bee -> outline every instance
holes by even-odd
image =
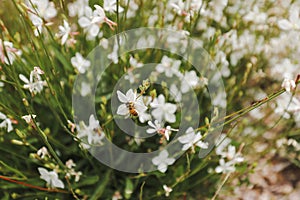
[[[133,102],[129,102],[126,104],[129,110],[130,115],[134,116],[138,116],[138,112],[136,110],[134,106],[134,103]]]

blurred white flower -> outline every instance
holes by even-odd
[[[83,30],[87,33],[87,37],[91,39],[94,39],[98,34],[100,30],[100,28],[98,24],[100,19],[104,18],[104,16],[100,17],[100,16],[97,17],[97,21],[94,20],[93,12],[91,8],[89,6],[85,6],[85,10],[84,15],[80,16],[78,20],[79,26],[85,29]]]
[[[151,120],[151,116],[148,112],[144,111],[145,112],[140,112],[138,116],[139,117],[139,121],[142,123],[146,122],[147,121]]]
[[[81,96],[85,96],[91,93],[91,88],[89,83],[83,82],[81,84],[81,88],[80,92]]]
[[[41,76],[39,76],[45,73],[38,67],[34,67],[30,74],[29,81],[23,74],[19,74],[19,78],[25,83],[23,87],[25,88],[23,89],[29,89],[29,90],[32,94],[36,94],[41,92],[46,84],[46,82],[42,80]]]
[[[7,132],[9,132],[13,130],[11,118],[10,120],[6,115],[1,112],[0,113],[0,119],[3,120],[0,124],[0,128],[7,128]]]
[[[77,15],[79,17],[83,16],[85,12],[85,7],[89,5],[89,0],[77,0],[71,3],[69,3],[67,7],[68,7],[69,15],[71,17],[75,17]]]
[[[39,167],[38,170],[41,176],[39,177],[42,179],[46,181],[48,186],[48,187],[55,188],[64,188],[64,184],[63,183],[59,178],[57,172],[53,171],[50,172],[45,169],[46,168]]]
[[[129,62],[131,66],[131,67],[138,68],[142,67],[143,65],[143,63],[138,62],[134,57],[130,56]]]
[[[172,188],[167,186],[168,185],[163,185],[163,188],[165,192],[165,196],[168,197],[169,197],[170,193],[173,191]]]
[[[230,145],[228,144],[232,141],[224,135],[222,135],[218,140],[216,143],[220,146],[217,147],[216,153],[221,156],[221,159],[219,161],[219,166],[216,167],[215,171],[218,173],[230,173],[235,171],[235,165],[244,161],[244,157],[240,154],[242,153],[236,151],[236,147],[232,145]],[[228,146],[227,149],[227,151],[225,151],[226,146]],[[227,162],[225,160],[226,158]]]
[[[138,114],[145,112],[147,109],[147,108],[144,104],[143,100],[140,95],[138,98],[136,92],[132,92],[134,91],[131,89],[129,89],[126,93],[126,95],[125,95],[120,91],[118,89],[117,94],[119,101],[124,104],[122,104],[118,107],[117,112],[118,115],[124,115],[125,117],[126,118],[130,116],[129,105],[129,104],[133,104],[131,106],[133,107]]]
[[[127,19],[131,18],[136,17],[136,12],[138,11],[139,7],[139,5],[133,0],[125,0],[124,5],[128,5],[126,15]],[[151,14],[150,18],[152,16]]]
[[[61,43],[62,45],[65,44],[65,43],[67,40],[71,32],[71,29],[67,21],[65,20],[63,20],[63,26],[60,25],[58,28],[59,28],[59,31],[57,35],[59,37],[61,37]]]
[[[156,166],[157,166],[158,170],[163,173],[165,173],[167,171],[168,165],[172,165],[175,161],[175,159],[173,158],[168,158],[169,154],[167,151],[168,150],[162,150],[159,155],[155,157],[152,159],[152,163]]]
[[[219,166],[217,166],[215,170],[217,174],[218,173],[222,173],[227,174],[225,173],[230,173],[234,172],[236,168],[235,169],[234,163],[230,161],[226,162],[225,161],[222,157],[219,161]]]
[[[70,178],[72,176],[76,177],[75,178],[75,182],[78,182],[80,179],[81,174],[82,176],[82,172],[80,171],[76,172],[74,168],[76,167],[76,165],[72,159],[68,159],[70,160],[66,161],[66,164],[65,164],[68,169],[66,175],[66,176]]]
[[[30,8],[32,12],[37,14],[39,16],[43,18],[47,21],[56,16],[57,15],[57,11],[53,2],[49,2],[49,0],[29,0],[31,1],[27,1],[27,4],[29,8]]]
[[[172,98],[172,100],[173,98],[175,102],[181,102],[182,98],[182,96],[181,92],[177,87],[175,84],[172,84],[170,87],[170,94]]]
[[[46,156],[50,157],[50,153],[49,155],[48,151],[46,147],[44,147],[40,148],[37,152],[37,154],[40,158],[44,159]]]
[[[189,90],[198,87],[196,86],[200,86],[200,80],[195,71],[193,69],[192,71],[186,72],[185,73],[182,80],[181,85],[181,92],[184,93],[188,92]]]
[[[181,65],[181,61],[179,60],[175,60],[164,55],[161,61],[161,63],[156,66],[156,71],[160,72],[158,73],[162,73],[164,72],[167,77],[171,77],[175,74],[176,76],[179,72],[179,66]]]
[[[77,137],[82,140],[82,142],[81,144],[83,148],[88,149],[89,149],[91,145],[101,145],[103,144],[102,140],[104,139],[105,135],[99,124],[99,121],[95,119],[94,115],[90,115],[89,120],[89,124],[88,126],[83,123],[84,124],[76,125],[76,126],[78,133]]]
[[[164,121],[163,120],[167,122],[173,123],[176,121],[176,117],[174,113],[176,112],[177,108],[178,107],[174,104],[168,103],[165,102],[165,98],[164,95],[160,94],[157,98],[154,99],[152,103],[150,103],[150,106],[155,109],[151,112],[152,116],[160,122]]]
[[[178,141],[183,144],[182,150],[185,151],[190,148],[192,147],[193,152],[194,150],[194,145],[195,145],[203,149],[207,149],[208,147],[208,143],[201,140],[202,138],[202,136],[200,132],[195,133],[194,129],[191,127],[189,127],[186,131],[185,135],[178,137]]]
[[[231,143],[231,139],[226,136],[226,134],[221,134],[217,139],[215,142],[216,146],[216,154],[218,155],[222,155],[224,151],[225,148]]]
[[[177,2],[170,3],[170,5],[175,11],[179,16],[187,16],[189,13],[186,11],[186,7],[185,3],[181,0],[177,0]]]
[[[118,200],[123,199],[123,198],[119,191],[115,191],[114,195],[112,196],[112,200]]]
[[[239,163],[244,161],[244,159],[240,153],[238,152],[236,152],[236,147],[232,145],[229,145],[227,151],[228,152],[222,152],[221,156],[224,158],[228,158],[226,159],[233,161],[235,163]]]
[[[289,92],[290,92],[296,88],[296,84],[294,80],[286,78],[285,78],[281,86],[283,89],[284,87],[286,91]]]
[[[295,5],[293,5],[289,10],[289,19],[282,19],[278,21],[278,25],[280,29],[285,30],[299,30],[300,28],[300,18],[299,13],[300,7]]]
[[[0,60],[2,63],[9,64],[13,64],[13,63],[16,58],[16,56],[21,56],[22,52],[22,51],[17,49],[13,47],[13,43],[6,41],[2,41],[0,38]],[[6,50],[7,56],[6,58],[5,52]]]
[[[124,75],[124,79],[129,81],[131,84],[135,82],[140,76],[141,75],[136,73],[135,75],[133,72],[133,68],[129,68],[125,76]]]
[[[34,14],[31,14],[30,17],[30,19],[32,23],[35,28],[34,30],[34,34],[36,37],[40,35],[39,34],[43,33],[42,32],[43,26],[43,22],[42,18],[41,18],[38,16]]]
[[[118,12],[117,11],[117,7],[116,2],[117,4],[116,0],[104,0],[104,2],[103,6],[104,10],[110,13]],[[124,10],[119,4],[119,8],[118,9],[119,13],[124,11]]]
[[[86,59],[78,52],[77,52],[74,57],[71,58],[71,62],[74,68],[75,67],[80,73],[84,74],[89,67],[90,67],[91,63],[90,61]]]
[[[21,118],[25,120],[27,124],[29,124],[33,121],[31,120],[36,118],[36,115],[32,114],[33,115],[25,115],[21,117]]]
[[[165,129],[163,126],[163,125],[156,120],[155,119],[154,124],[152,121],[148,121],[148,125],[152,128],[149,128],[145,131],[149,134],[152,134],[156,132],[157,133],[164,136],[165,137],[168,142],[171,134],[172,129],[173,130],[176,131],[178,130],[173,129],[169,126],[168,125]]]
[[[87,36],[89,39],[93,39],[99,34],[100,28],[100,27],[103,23],[107,23],[110,27],[112,30],[114,25],[115,27],[116,25],[116,23],[107,18],[104,11],[102,7],[98,5],[94,5],[95,9],[94,12],[89,6],[85,6],[85,11],[83,16],[80,16],[80,18],[78,20],[80,27],[84,28],[85,32],[89,33],[88,34]]]
[[[57,15],[57,11],[53,2],[49,2],[49,0],[29,0],[31,1],[26,1],[26,5],[27,5],[30,11],[28,11],[29,13],[29,17],[31,21],[35,28],[34,31],[35,36],[37,36],[42,32],[43,20],[44,18],[47,22],[48,21],[53,18]]]
[[[112,60],[113,63],[116,64],[118,63],[118,58],[119,60],[118,56],[119,58],[118,51],[119,47],[117,42],[115,40],[114,48],[113,46],[113,50],[110,54],[109,53],[107,57],[111,60]]]

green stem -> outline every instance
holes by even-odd
[[[212,199],[210,200],[215,200],[220,192],[222,188],[226,182],[229,178],[231,174],[232,173],[228,173],[222,182],[219,186]]]
[[[50,153],[57,162],[59,166],[63,169],[65,169],[66,168],[64,164],[57,155],[56,153],[49,142],[47,137],[46,135],[40,128],[36,123],[34,119],[33,121],[35,126],[35,130],[37,130],[37,132],[43,141],[44,143],[47,147]]]

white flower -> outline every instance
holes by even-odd
[[[219,166],[217,166],[215,170],[217,174],[218,173],[231,173],[235,171],[235,167],[233,162],[230,161],[226,162],[225,161],[222,157],[219,161]]]
[[[125,80],[129,80],[129,81],[131,84],[135,82],[140,76],[140,74],[135,74],[132,72],[132,68],[128,69],[127,73],[124,77]]]
[[[76,165],[72,159],[68,159],[70,160],[66,161],[66,167],[70,169],[74,168]]]
[[[119,200],[123,198],[119,191],[115,191],[114,195],[112,196],[112,200]]]
[[[170,57],[164,55],[161,61],[161,63],[156,66],[156,71],[160,72],[158,73],[162,73],[164,72],[167,77],[172,77],[174,74],[177,75],[179,71],[179,67],[181,63],[181,61],[179,60],[173,60],[172,58],[168,58]]]
[[[126,0],[125,3],[125,5],[128,5],[127,9],[126,14],[127,19],[131,18],[136,17],[136,12],[138,11],[139,7],[139,5],[134,1],[130,0]],[[150,17],[153,16],[152,14]]]
[[[286,78],[285,78],[281,86],[283,89],[284,87],[287,92],[291,92],[291,90],[293,90],[296,88],[296,84],[294,80]]]
[[[17,49],[13,47],[13,43],[6,41],[2,41],[0,38],[0,61],[3,63],[8,64],[12,64],[16,58],[16,56],[21,56],[22,52],[22,51]],[[7,54],[7,58],[5,52],[5,50]]]
[[[239,163],[244,161],[244,159],[241,155],[240,153],[236,152],[236,147],[232,145],[229,145],[228,147],[228,151],[226,152],[224,152],[220,155],[224,158],[228,158],[227,159],[232,161],[235,165],[235,163]]]
[[[185,73],[181,83],[181,92],[184,93],[188,92],[191,88],[195,88],[195,87],[199,86],[200,82],[199,82],[200,80],[195,71],[191,70],[193,71],[190,71]]]
[[[168,185],[163,185],[163,188],[165,192],[165,196],[168,197],[169,197],[170,193],[173,191],[172,188],[167,186]]]
[[[289,19],[282,19],[278,21],[278,25],[280,29],[285,30],[293,30],[291,29],[299,30],[300,28],[300,23],[299,10],[300,8],[294,5],[294,6],[291,7],[289,11]]]
[[[29,17],[32,23],[35,28],[34,30],[34,34],[35,36],[39,36],[40,33],[41,35],[42,31],[43,22],[42,18],[34,14],[30,14]]]
[[[25,115],[21,117],[21,118],[25,120],[27,124],[30,124],[32,121],[32,119],[36,118],[36,115],[32,114],[33,115]]]
[[[157,99],[156,97],[150,105],[154,109],[151,113],[154,117],[156,119],[160,122],[162,122],[164,120],[168,122],[173,123],[176,121],[176,117],[174,113],[176,112],[177,107],[175,104],[167,103],[166,104],[165,99],[164,95],[160,94]]]
[[[111,60],[112,60],[114,64],[117,64],[118,62],[118,56],[119,58],[118,51],[118,47],[119,49],[118,44],[116,41],[113,48],[113,50],[110,54],[109,53],[107,57]]]
[[[49,0],[29,0],[31,1],[27,1],[26,3],[29,8],[30,12],[29,13],[29,17],[32,23],[35,27],[34,32],[35,36],[37,36],[42,32],[43,20],[44,18],[46,21],[50,21],[49,20],[57,15],[57,10],[56,10],[53,2],[49,2]]]
[[[9,132],[13,130],[12,123],[11,119],[7,118],[7,116],[1,112],[0,113],[0,119],[3,120],[0,124],[0,128],[7,128],[7,132]]]
[[[34,67],[30,74],[29,81],[23,74],[19,74],[19,78],[25,83],[23,87],[25,88],[23,89],[29,89],[29,90],[32,94],[36,94],[41,92],[43,90],[43,86],[46,85],[46,82],[42,80],[42,79],[40,75],[45,73],[38,67]]]
[[[44,147],[40,148],[37,152],[37,155],[41,158],[43,159],[44,158],[47,156],[49,156],[50,158],[50,156],[46,147]]]
[[[81,171],[77,172],[74,169],[75,166],[76,168],[76,165],[72,159],[68,159],[70,160],[66,161],[66,164],[65,164],[68,169],[68,172],[66,174],[67,177],[75,176],[75,182],[78,182],[82,173]]]
[[[131,56],[129,60],[129,62],[131,66],[131,67],[138,68],[142,67],[143,65],[143,63],[138,62],[135,58]]]
[[[168,167],[168,165],[172,165],[175,161],[175,159],[173,158],[168,158],[169,152],[168,154],[167,150],[164,150],[160,152],[160,154],[152,159],[152,163],[156,166],[157,166],[158,170],[163,173],[165,173]]]
[[[69,3],[67,7],[68,7],[69,15],[71,17],[75,17],[77,15],[79,17],[83,16],[85,11],[85,7],[89,5],[88,1],[90,0],[77,0],[72,3]]]
[[[63,20],[63,26],[60,25],[58,28],[59,28],[59,31],[57,35],[59,37],[61,37],[61,45],[65,44],[65,43],[67,40],[71,32],[71,29],[67,21],[65,20]]]
[[[86,72],[86,70],[90,67],[91,63],[89,60],[83,58],[83,56],[79,53],[77,52],[74,57],[71,58],[71,62],[74,68],[75,67],[81,74],[82,72],[82,74]]]
[[[81,88],[80,92],[81,96],[85,96],[91,93],[91,88],[89,84],[85,82],[82,82],[81,84]]]
[[[151,115],[145,111],[144,112],[140,112],[138,116],[139,117],[139,121],[142,123],[146,122],[147,121],[151,120]]]
[[[27,1],[27,4],[29,8],[30,8],[33,13],[36,13],[36,11],[38,15],[43,18],[47,21],[56,16],[57,15],[57,11],[53,2],[49,2],[49,0],[29,0],[31,1]],[[33,3],[34,9],[32,6]]]
[[[58,174],[54,171],[50,171],[52,172],[47,171],[45,168],[39,167],[38,170],[41,176],[39,177],[42,179],[46,181],[48,186],[52,188],[64,188],[64,186],[63,182],[59,179]]]
[[[110,27],[112,30],[114,25],[115,27],[116,25],[116,23],[107,18],[104,11],[102,7],[98,5],[94,5],[95,9],[94,12],[89,6],[85,6],[85,14],[78,19],[79,26],[85,29],[85,32],[89,33],[88,34],[88,38],[93,39],[98,35],[100,30],[100,26],[104,23],[107,23]]]
[[[119,101],[123,103],[118,107],[117,112],[118,115],[124,115],[126,118],[130,116],[129,108],[129,104],[132,104],[133,107],[138,114],[145,112],[147,109],[147,108],[144,104],[143,100],[140,95],[138,98],[136,92],[134,93],[132,89],[129,89],[126,93],[126,95],[125,95],[120,91],[118,89],[117,94]]]
[[[95,119],[94,115],[90,115],[89,120],[89,124],[87,127],[84,123],[80,126],[81,125],[76,125],[78,132],[78,133],[77,137],[85,142],[86,143],[81,143],[82,147],[86,149],[90,148],[90,145],[101,145],[103,144],[102,141],[105,136],[105,135],[99,124],[99,121]]]
[[[177,131],[174,129],[171,129],[170,125],[169,127],[168,125],[165,129],[158,121],[159,120],[155,120],[154,123],[152,121],[148,121],[148,125],[153,128],[149,128],[145,131],[149,134],[152,134],[156,132],[161,135],[163,135],[166,139],[168,142],[171,134],[171,131],[173,130]]]
[[[177,14],[181,16],[185,16],[189,14],[186,10],[186,6],[185,4],[182,0],[178,0],[176,3],[172,3],[170,4],[176,12]]]
[[[98,16],[97,19],[98,20],[94,20],[93,12],[91,8],[89,6],[85,6],[85,15],[79,17],[78,22],[80,26],[80,27],[84,28],[84,31],[88,33],[87,37],[91,39],[95,38],[98,34],[100,30],[99,24],[98,24],[99,22],[103,17]]]
[[[104,0],[104,2],[103,6],[104,10],[110,13],[112,13],[117,12],[116,5],[116,0]],[[124,9],[123,9],[120,5],[118,10],[120,14],[121,11],[122,13]]]
[[[226,134],[221,134],[220,137],[217,138],[216,142],[215,142],[217,147],[216,148],[216,154],[219,155],[223,155],[224,149],[231,143],[231,139],[227,137],[226,138]]]
[[[203,149],[207,149],[208,147],[208,143],[206,142],[201,141],[202,136],[200,132],[195,133],[194,129],[191,127],[190,127],[186,130],[186,134],[179,137],[178,140],[180,143],[184,144],[182,148],[183,151],[185,151],[191,147],[194,148],[194,144],[199,147]]]

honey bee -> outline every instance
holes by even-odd
[[[129,110],[130,115],[134,116],[138,116],[138,112],[136,110],[134,106],[134,103],[133,102],[129,102],[126,104]]]

